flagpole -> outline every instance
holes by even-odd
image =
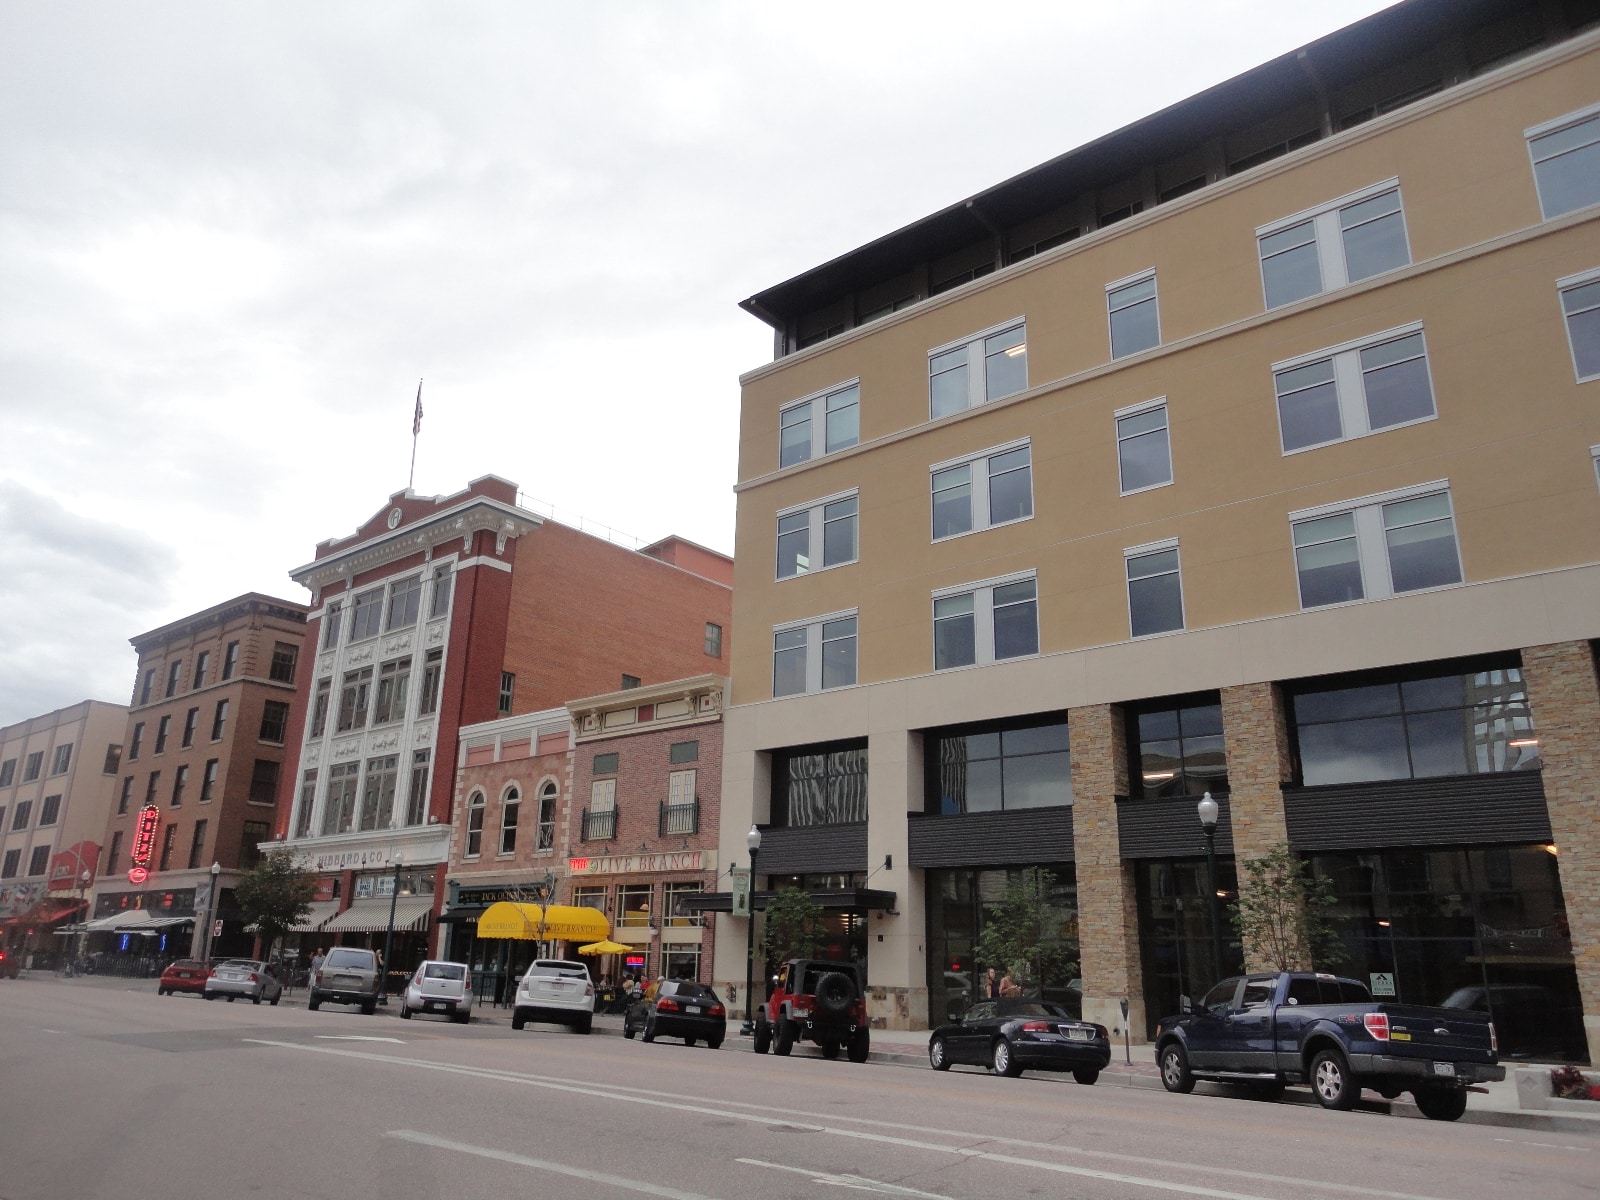
[[[407,491],[412,490],[414,482],[414,474],[417,443],[423,412],[421,401],[422,380],[419,379],[414,415],[413,428],[413,444]]]

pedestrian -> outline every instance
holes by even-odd
[[[665,982],[665,976],[658,976],[651,984],[647,986],[644,992],[644,997],[646,1000],[653,1001],[657,998],[660,990],[661,984]]]
[[[312,957],[310,965],[310,976],[314,979],[316,975],[320,970],[325,960],[323,952],[319,949]]]
[[[998,995],[1002,998],[1008,998],[1020,995],[1022,989],[1013,976],[1011,970],[1007,969],[1000,981]]]
[[[991,967],[986,970],[984,978],[984,992],[986,997],[990,999],[998,998],[1000,994],[1000,986],[995,969]]]

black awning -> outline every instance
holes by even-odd
[[[475,924],[480,916],[487,910],[487,906],[455,906],[438,917],[438,924]]]
[[[838,910],[871,910],[894,911],[896,892],[858,887],[854,888],[810,891],[808,895],[820,908]],[[693,893],[680,899],[682,904],[690,912],[732,912],[732,892]],[[770,891],[756,891],[752,898],[754,909],[765,910],[778,893]]]

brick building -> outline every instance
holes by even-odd
[[[102,826],[104,857],[89,926],[93,948],[115,955],[199,955],[207,951],[206,913],[223,921],[223,934],[208,945],[217,954],[249,954],[253,943],[232,903],[231,887],[259,858],[258,845],[269,838],[297,699],[307,606],[257,593],[247,593],[129,639],[138,656],[131,706],[127,709],[116,795]],[[142,826],[149,855],[138,861]]]

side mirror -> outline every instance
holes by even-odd
[[[964,1013],[954,1013],[949,1018],[950,1021],[955,1024],[962,1024],[964,1021]]]
[[[1188,1015],[1195,1012],[1195,1008],[1189,996],[1185,994],[1181,994],[1179,998],[1179,1008],[1180,1014]]]

